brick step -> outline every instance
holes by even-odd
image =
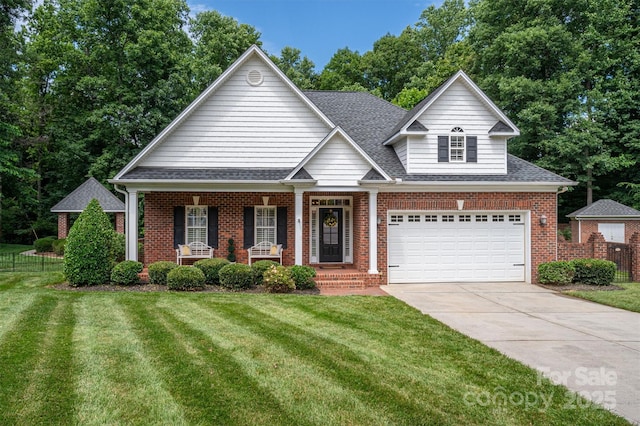
[[[318,280],[316,277],[316,286],[321,289],[365,289],[366,285],[365,281],[361,280]]]

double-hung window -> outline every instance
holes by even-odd
[[[465,162],[465,136],[464,131],[461,127],[456,127],[451,130],[449,138],[449,162]]]
[[[208,210],[207,206],[186,206],[186,243],[198,242],[207,243],[208,216],[207,214]]]
[[[277,211],[275,206],[264,207],[264,206],[255,207],[255,244],[258,244],[262,242],[266,242],[277,243],[276,239],[277,231]]]

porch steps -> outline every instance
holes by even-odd
[[[322,288],[363,289],[367,287],[366,283],[367,275],[354,269],[328,269],[316,268],[316,275],[315,280],[317,288]]]

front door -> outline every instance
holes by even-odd
[[[320,262],[343,262],[343,242],[342,234],[343,225],[342,220],[343,212],[342,208],[319,208],[319,217],[321,218],[320,227]]]

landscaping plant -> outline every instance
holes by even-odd
[[[314,279],[316,275],[316,270],[312,267],[304,265],[293,265],[288,268],[291,276],[294,281],[296,289],[302,290],[315,288],[316,286]]]
[[[153,263],[148,266],[149,281],[151,284],[162,285],[167,285],[167,276],[170,271],[174,269],[178,266],[176,263],[168,261],[158,261]]]
[[[136,285],[140,283],[140,278],[138,274],[143,271],[143,264],[140,262],[130,260],[126,260],[117,264],[113,269],[111,273],[111,283],[119,285]]]
[[[272,265],[263,273],[263,283],[265,290],[270,293],[289,293],[296,289],[296,286],[288,268],[280,265]]]
[[[257,286],[263,284],[263,275],[266,270],[273,266],[280,265],[276,262],[271,260],[260,260],[255,262],[251,265],[251,269],[253,284]]]
[[[611,261],[599,259],[575,259],[571,261],[571,263],[575,269],[574,282],[591,285],[608,285],[613,282],[617,268],[616,264]]]
[[[204,289],[205,283],[205,275],[201,270],[195,267],[181,265],[171,270],[167,275],[167,286],[169,290],[199,290]]]
[[[223,258],[215,258],[211,259],[203,259],[198,261],[194,263],[194,266],[200,269],[204,273],[205,277],[205,283],[211,285],[217,285],[220,283],[219,276],[219,272],[222,268],[230,263],[227,259]]]
[[[109,219],[96,199],[93,199],[79,216],[69,231],[64,260],[64,273],[71,286],[85,286],[109,283],[112,266],[111,249],[113,238],[113,233]]]
[[[572,283],[575,273],[575,269],[572,263],[567,261],[554,261],[540,264],[538,268],[539,280],[541,284],[549,284],[566,285]]]
[[[56,239],[56,237],[55,237],[50,236],[38,239],[34,242],[34,246],[36,253],[51,252],[53,251],[53,244]]]
[[[242,263],[232,263],[220,269],[219,274],[220,285],[231,290],[241,290],[253,287],[252,270],[250,266]]]

